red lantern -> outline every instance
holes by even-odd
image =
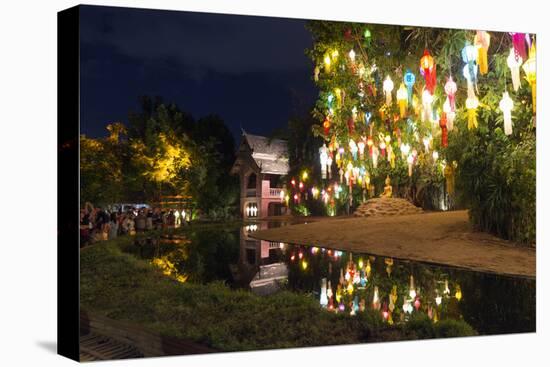
[[[328,117],[327,116],[324,122],[323,121],[324,134],[327,135],[329,134],[330,126],[330,121]]]
[[[351,116],[348,120],[348,127],[350,134],[354,134],[355,130],[354,123],[354,121],[352,117]]]
[[[433,96],[436,85],[436,65],[433,58],[430,54],[427,48],[424,52],[423,56],[420,60],[420,70],[425,79],[427,89]]]

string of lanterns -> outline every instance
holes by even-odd
[[[319,149],[322,180],[332,179],[332,168],[335,163],[339,179],[340,187],[345,184],[350,187],[356,185],[369,190],[371,170],[377,169],[381,160],[386,160],[392,169],[396,167],[396,160],[404,160],[410,177],[421,156],[433,164],[438,164],[442,172],[451,172],[445,168],[451,165],[443,160],[439,161],[439,154],[434,148],[433,140],[436,132],[441,136],[440,147],[448,146],[448,133],[454,129],[458,110],[456,97],[458,86],[452,75],[445,76],[443,99],[435,93],[437,85],[437,61],[427,48],[418,62],[421,83],[414,72],[407,69],[398,80],[390,73],[386,74],[382,83],[383,102],[378,111],[378,117],[360,101],[367,99],[372,100],[377,96],[376,81],[378,68],[376,64],[368,65],[361,55],[352,48],[342,53],[347,57],[341,58],[339,50],[334,48],[324,52],[322,64],[314,68],[314,78],[317,82],[322,74],[327,74],[325,78],[331,78],[340,70],[351,73],[357,78],[358,104],[350,107],[348,96],[351,92],[340,86],[329,90],[322,90],[321,96],[327,111],[321,128],[326,142]],[[478,108],[483,105],[477,97],[479,77],[490,73],[488,55],[492,37],[487,31],[476,31],[472,41],[466,40],[460,54],[463,63],[462,74],[466,82],[467,93],[464,103],[468,130],[478,129]],[[536,110],[536,51],[534,41],[525,33],[511,33],[513,47],[505,60],[510,70],[513,90],[517,92],[521,85],[521,70],[525,74],[525,78],[531,87],[533,114]],[[515,103],[506,89],[498,106],[503,115],[505,135],[511,135],[513,131],[512,111]],[[373,36],[368,28],[363,34],[365,44],[370,44]],[[430,132],[423,132],[419,122],[429,125]],[[403,134],[401,129],[406,129],[407,135]],[[419,91],[419,99],[414,88]],[[424,146],[423,151],[417,145]],[[394,108],[394,93],[396,104]]]

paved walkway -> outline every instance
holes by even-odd
[[[531,277],[536,276],[536,249],[515,246],[509,242],[483,232],[473,232],[469,223],[466,211],[451,211],[387,217],[355,218],[320,220],[311,223],[280,227],[251,233],[250,236],[259,239],[296,244],[321,246],[347,251],[362,252],[374,255],[392,257],[455,266],[473,270]]]

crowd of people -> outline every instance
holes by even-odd
[[[184,210],[180,210],[156,208],[137,208],[131,207],[125,210],[120,208],[108,210],[107,208],[95,207],[88,203],[80,210],[80,242],[81,246],[99,241],[104,241],[115,238],[120,235],[134,235],[138,232],[169,228],[175,228],[189,223],[189,217]]]

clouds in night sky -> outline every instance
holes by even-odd
[[[311,64],[304,51],[312,42],[304,21],[290,19],[134,9],[84,6],[81,10],[81,131],[92,136],[105,135],[104,126],[111,121],[127,121],[128,111],[138,109],[137,97],[144,94],[162,96],[166,102],[174,102],[197,118],[210,113],[218,113],[228,124],[236,136],[242,127],[248,130],[266,134],[286,123],[292,111],[292,96],[308,107],[314,102],[317,92],[311,80]]]

